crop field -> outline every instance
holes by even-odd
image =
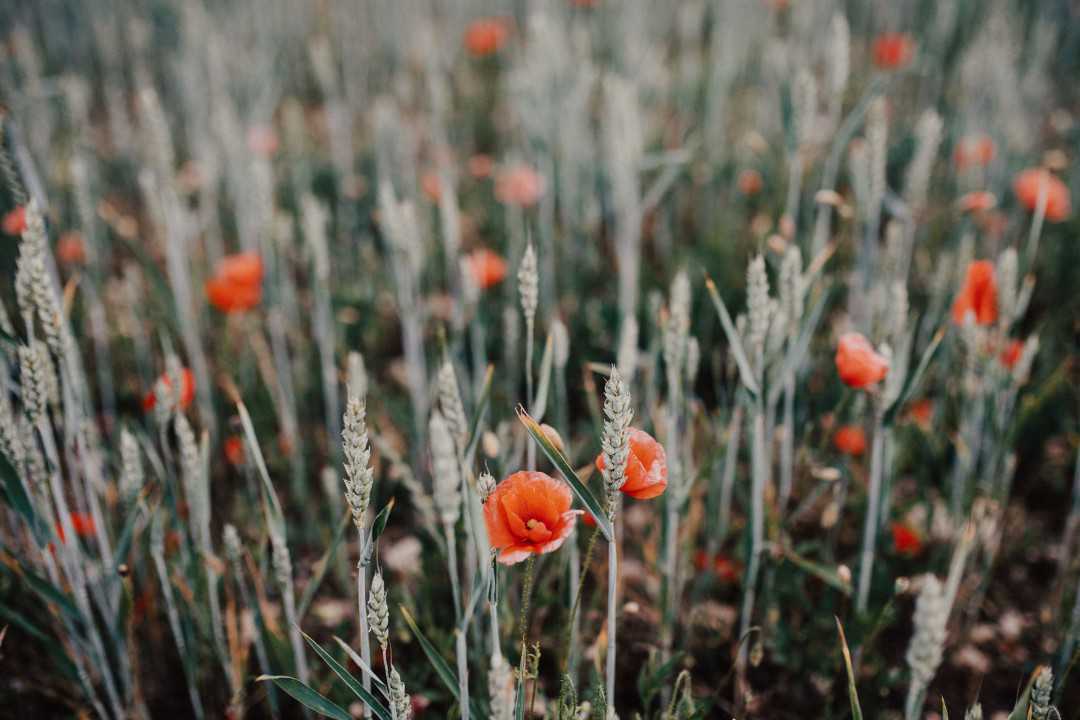
[[[1065,0],[0,0],[0,718],[450,720],[1080,720],[1080,153],[1080,4]]]

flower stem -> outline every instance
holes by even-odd
[[[858,613],[864,613],[867,608],[876,541],[880,522],[880,499],[884,461],[884,447],[885,435],[883,431],[883,418],[880,411],[875,413],[872,447],[868,505],[865,523],[861,555],[856,609]]]

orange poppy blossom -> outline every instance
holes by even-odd
[[[995,207],[997,203],[995,195],[988,191],[974,191],[965,194],[957,201],[957,205],[961,212],[967,213],[978,212],[985,212]]]
[[[61,235],[57,243],[56,254],[58,260],[65,265],[80,265],[85,263],[86,259],[85,245],[81,233],[75,230],[65,232]]]
[[[279,145],[279,139],[277,134],[273,128],[265,125],[256,125],[248,129],[247,134],[247,142],[249,150],[258,155],[267,158],[271,157],[277,152]]]
[[[863,455],[866,451],[867,441],[865,434],[862,428],[856,425],[846,425],[839,428],[833,436],[833,444],[841,453],[855,457]]]
[[[479,248],[466,257],[466,263],[477,287],[482,290],[490,288],[502,282],[507,273],[507,263],[499,254],[487,248]]]
[[[96,526],[92,516],[86,513],[73,511],[68,514],[72,527],[76,535],[80,537],[87,537],[93,535],[96,531]],[[61,521],[57,520],[55,524],[56,533],[62,543],[66,543],[66,534]]]
[[[573,498],[570,487],[544,473],[533,471],[520,471],[512,474],[499,483],[483,505],[484,520],[491,546],[498,550],[498,562],[507,565],[515,564],[533,555],[545,554],[557,550],[574,529],[579,511],[571,508]]]
[[[856,332],[849,332],[840,337],[835,358],[836,368],[841,381],[850,387],[857,389],[865,389],[881,381],[886,377],[889,367],[888,361],[876,351],[869,341],[862,335]]]
[[[437,203],[441,200],[442,194],[442,190],[440,178],[437,172],[430,170],[422,173],[419,184],[422,192],[427,199],[433,203]]]
[[[636,428],[629,428],[629,454],[625,471],[626,478],[620,492],[636,499],[645,500],[657,497],[665,491],[668,480],[668,471],[665,451],[662,445],[646,432]],[[596,457],[595,465],[602,473],[605,468],[604,456],[602,452]]]
[[[899,69],[909,64],[914,56],[915,43],[911,36],[905,33],[891,32],[879,35],[872,43],[872,55],[874,64],[879,68],[887,70]]]
[[[1019,360],[1023,350],[1024,342],[1018,339],[1014,339],[1009,341],[1003,350],[1000,355],[1000,362],[1007,369],[1012,370]]]
[[[516,164],[501,171],[495,181],[495,196],[502,204],[524,207],[530,207],[536,204],[545,191],[545,179],[535,170],[526,164]]]
[[[464,44],[469,53],[475,57],[482,57],[489,56],[497,52],[504,46],[509,34],[509,24],[504,18],[483,18],[473,21],[467,28],[464,35]]]
[[[996,154],[996,148],[992,139],[985,132],[964,136],[955,146],[953,159],[957,169],[962,171],[971,167],[984,167],[990,164]]]
[[[742,564],[723,554],[717,554],[713,561],[713,566],[711,569],[721,581],[727,583],[731,583],[737,581],[742,569]],[[703,550],[698,550],[695,554],[694,561],[695,567],[700,571],[706,571],[710,569],[707,567],[708,561],[707,553]]]
[[[0,224],[6,234],[14,236],[22,235],[26,228],[26,214],[24,206],[18,206],[5,214]]]
[[[989,260],[972,261],[967,268],[965,282],[952,307],[952,317],[955,324],[962,325],[970,312],[978,325],[988,325],[996,321],[998,313],[997,302],[997,289],[994,265]]]
[[[760,173],[754,169],[744,169],[739,174],[737,180],[737,188],[742,195],[751,196],[758,194],[763,187],[763,179]]]
[[[933,401],[928,398],[922,398],[912,403],[909,408],[908,413],[909,418],[916,424],[925,431],[930,430],[934,408]]]
[[[487,178],[492,174],[494,167],[494,159],[489,155],[480,153],[474,155],[469,158],[467,163],[469,172],[474,178],[479,179]]]
[[[194,398],[195,392],[195,386],[193,372],[188,368],[183,368],[181,375],[181,382],[180,405],[181,410],[187,409],[190,405]],[[153,390],[152,390],[143,397],[143,409],[148,412],[156,406],[157,399]],[[171,381],[167,373],[163,373],[159,380],[164,382],[166,387],[171,387]]]
[[[235,466],[239,466],[244,463],[245,455],[244,443],[242,438],[236,435],[230,435],[225,440],[223,446],[224,453],[229,463]]]
[[[256,307],[261,302],[263,270],[262,260],[256,252],[245,252],[224,257],[218,262],[214,276],[205,283],[205,291],[209,302],[220,311],[225,313],[242,312]]]
[[[1046,201],[1045,212],[1046,219],[1052,222],[1059,222],[1071,216],[1071,203],[1069,191],[1065,183],[1045,169],[1029,168],[1019,173],[1014,179],[1013,188],[1015,194],[1022,205],[1030,211],[1037,211],[1041,187],[1045,184]]]
[[[921,551],[923,543],[921,536],[915,529],[903,523],[898,522],[894,522],[891,526],[894,550],[899,554],[911,556],[918,555]]]

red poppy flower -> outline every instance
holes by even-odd
[[[521,471],[511,475],[498,484],[483,506],[485,524],[492,547],[499,550],[498,559],[500,563],[510,565],[524,560],[533,554],[545,554],[557,550],[573,530],[579,511],[571,509],[573,496],[567,485],[543,473],[532,471]]]
[[[474,251],[467,257],[466,261],[476,286],[481,289],[487,289],[501,283],[507,273],[507,263],[500,255],[487,248],[481,248]]]
[[[713,560],[712,566],[712,570],[721,581],[728,583],[737,581],[742,569],[741,564],[727,556],[719,553]],[[694,560],[695,567],[700,571],[706,571],[708,568],[708,558],[707,553],[703,550],[699,550],[695,553]]]
[[[494,161],[490,155],[484,154],[477,154],[470,157],[468,161],[468,168],[469,172],[474,178],[481,179],[489,177],[492,173],[494,169]]]
[[[519,164],[504,169],[497,177],[495,183],[495,196],[502,204],[530,207],[536,204],[544,193],[545,187],[544,178],[535,170],[527,165]]]
[[[867,445],[867,440],[864,432],[862,428],[856,425],[846,425],[839,428],[834,435],[833,441],[834,446],[842,453],[852,456],[860,456],[865,453]]]
[[[439,175],[434,171],[425,171],[420,178],[420,188],[423,194],[433,203],[437,203],[441,200],[442,190]]]
[[[893,539],[894,550],[899,554],[914,556],[921,552],[923,542],[919,533],[908,525],[897,522],[891,525],[891,531]]]
[[[242,312],[256,307],[261,301],[263,266],[261,259],[255,251],[226,256],[217,264],[215,275],[206,282],[205,291],[209,302],[220,311],[225,313]]]
[[[746,196],[751,196],[755,195],[761,191],[763,187],[763,179],[760,173],[754,169],[745,169],[740,172],[737,179],[737,187],[740,193]]]
[[[73,530],[77,536],[82,537],[92,536],[96,531],[96,526],[92,516],[86,513],[76,512],[72,511],[69,515]],[[62,523],[58,520],[55,524],[56,533],[62,543],[66,543],[66,535]]]
[[[952,307],[952,317],[955,324],[962,325],[969,312],[973,314],[977,325],[988,325],[996,321],[998,312],[997,303],[997,290],[994,265],[988,260],[972,261],[968,266],[964,284]]]
[[[225,455],[229,463],[235,466],[243,465],[245,457],[244,444],[241,437],[234,435],[230,435],[225,439],[223,447]]]
[[[974,191],[965,194],[958,200],[957,204],[961,212],[969,213],[972,212],[985,212],[995,207],[997,202],[995,195],[987,191]]]
[[[190,405],[194,398],[195,390],[194,376],[190,369],[184,368],[181,375],[181,389],[180,406],[181,410],[185,410]],[[155,407],[156,403],[155,392],[152,390],[144,396],[143,403],[144,411],[150,411]],[[163,373],[159,379],[165,383],[166,387],[171,387],[171,381],[167,373]]]
[[[272,127],[261,125],[250,127],[247,133],[247,143],[250,150],[256,154],[267,158],[271,157],[277,152],[279,145],[279,140],[277,134]]]
[[[476,57],[482,57],[491,55],[499,51],[504,45],[509,35],[509,26],[506,20],[502,18],[484,18],[473,21],[467,28],[464,37],[464,44],[469,53]]]
[[[57,244],[56,254],[59,261],[65,265],[80,265],[85,263],[86,259],[85,245],[81,233],[77,231],[74,230],[63,233],[60,237]]]
[[[970,167],[985,167],[992,161],[996,154],[996,148],[992,139],[987,134],[979,133],[965,136],[958,142],[954,150],[954,162],[958,169],[962,171]]]
[[[877,353],[869,341],[859,333],[851,332],[843,335],[839,341],[835,358],[835,362],[838,374],[842,382],[855,389],[864,389],[876,384],[886,377],[889,367],[888,362],[884,357]]]
[[[927,398],[923,398],[912,403],[908,412],[911,419],[924,430],[928,430],[931,425],[934,410],[933,401]]]
[[[1067,186],[1058,178],[1045,169],[1030,168],[1019,173],[1014,180],[1013,187],[1014,192],[1021,204],[1030,211],[1035,211],[1038,205],[1041,188],[1045,185],[1046,200],[1045,213],[1046,219],[1052,222],[1059,222],[1069,217],[1071,213],[1071,204],[1069,192]]]
[[[630,428],[629,435],[630,450],[625,472],[626,478],[621,490],[625,494],[636,499],[646,500],[654,498],[662,494],[667,487],[668,473],[665,450],[662,445],[646,432],[636,428]],[[597,456],[595,463],[597,468],[602,472],[605,468],[604,458],[602,453]]]
[[[1020,358],[1024,345],[1023,341],[1015,339],[1008,342],[1005,348],[1000,355],[1000,360],[1003,366],[1011,370],[1013,369]]]
[[[3,216],[2,225],[3,230],[7,235],[17,236],[22,234],[26,228],[26,216],[25,207],[21,206],[17,206]]]
[[[913,57],[915,48],[914,40],[907,33],[883,33],[874,40],[872,46],[873,63],[879,68],[889,70],[901,68],[909,64]]]

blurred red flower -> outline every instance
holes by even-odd
[[[1024,344],[1022,340],[1014,339],[1009,341],[1000,355],[1000,360],[1003,366],[1011,370],[1013,369],[1020,358]]]
[[[25,206],[17,206],[3,216],[2,225],[3,230],[6,234],[16,236],[20,235],[26,228]]]
[[[841,381],[850,387],[857,389],[864,389],[876,384],[886,377],[889,367],[888,361],[884,357],[877,353],[869,341],[859,333],[849,332],[840,337],[835,358],[836,368]]]
[[[1014,192],[1021,204],[1030,211],[1035,211],[1038,205],[1041,188],[1045,185],[1046,198],[1045,213],[1046,219],[1052,222],[1059,222],[1071,216],[1071,203],[1069,191],[1065,183],[1045,169],[1030,168],[1019,173],[1014,180],[1013,186]]]
[[[507,168],[500,172],[495,181],[495,196],[502,204],[530,207],[536,204],[544,193],[545,189],[544,178],[535,170],[526,164],[517,164]]]
[[[82,265],[86,260],[85,244],[81,233],[75,230],[71,230],[62,234],[58,240],[56,252],[57,257],[60,262],[65,265]]]
[[[182,371],[180,403],[181,410],[185,410],[190,405],[194,398],[195,388],[194,377],[192,371],[188,368],[184,368]],[[151,411],[155,406],[157,401],[153,389],[144,396],[143,403],[143,407],[144,411]],[[166,387],[171,387],[171,381],[167,373],[163,373],[159,379],[165,383]]]
[[[890,32],[881,34],[872,42],[872,54],[874,64],[879,68],[889,70],[901,68],[909,64],[913,57],[915,49],[915,43],[911,36],[905,33]]]
[[[997,202],[994,194],[987,191],[974,191],[965,194],[959,199],[957,204],[961,212],[985,212],[995,207]]]
[[[466,261],[473,280],[480,289],[487,289],[501,283],[507,273],[507,263],[499,254],[487,248],[479,248],[468,255]]]
[[[763,179],[760,173],[754,169],[744,169],[739,174],[737,180],[737,187],[740,193],[746,196],[751,196],[755,195],[761,191],[763,187]]]
[[[833,440],[834,446],[842,453],[852,456],[860,456],[865,453],[867,445],[867,440],[864,432],[862,428],[856,425],[846,425],[839,428],[834,435]]]
[[[244,443],[242,438],[236,435],[230,435],[225,439],[223,447],[225,456],[229,463],[235,466],[239,466],[244,463],[245,455]]]
[[[972,261],[968,266],[964,284],[952,307],[952,317],[955,324],[962,325],[968,313],[972,313],[977,324],[982,325],[992,324],[997,318],[998,313],[997,302],[997,290],[994,265],[988,260]]]
[[[228,313],[247,311],[257,306],[261,300],[263,271],[262,260],[256,252],[245,252],[224,257],[217,265],[215,275],[206,282],[205,291],[209,302],[221,312]]]
[[[954,162],[958,169],[962,171],[970,167],[985,167],[992,161],[996,154],[996,147],[991,137],[983,133],[977,133],[962,137],[955,146],[954,153]]]
[[[476,57],[482,57],[491,55],[499,51],[504,45],[509,35],[509,24],[504,18],[483,18],[474,21],[467,27],[464,37],[464,44],[469,53]]]
[[[891,531],[893,539],[894,550],[899,554],[913,556],[920,553],[923,545],[922,538],[918,532],[904,523],[894,522],[891,526]]]

